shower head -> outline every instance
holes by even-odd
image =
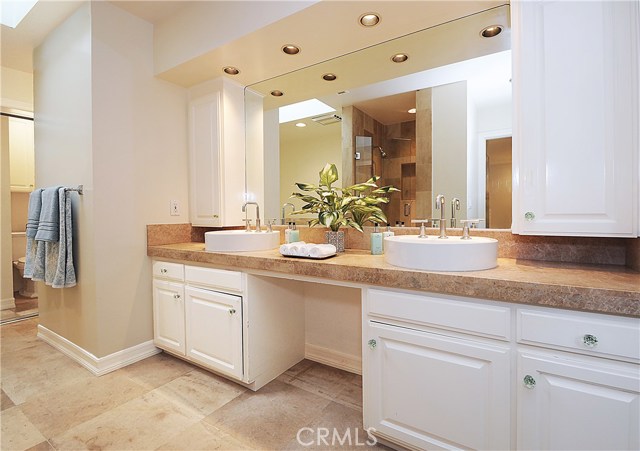
[[[378,149],[382,158],[386,158],[387,156],[386,152],[385,152],[381,146],[375,146],[374,149]]]

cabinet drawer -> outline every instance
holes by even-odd
[[[632,318],[611,318],[579,313],[561,313],[522,309],[518,309],[517,316],[517,338],[519,343],[556,347],[572,350],[577,350],[589,354],[615,358],[640,359],[640,320]]]
[[[454,299],[450,299],[432,295],[418,295],[373,289],[366,290],[368,310],[369,316],[400,320],[405,322],[449,329],[488,337],[503,340],[510,340],[510,309],[508,308]]]
[[[153,277],[159,277],[169,279],[184,281],[184,265],[179,263],[174,263],[159,261],[153,261]]]
[[[225,290],[230,290],[239,292],[243,290],[242,276],[241,272],[216,269],[210,268],[191,266],[185,266],[185,279],[188,283]]]

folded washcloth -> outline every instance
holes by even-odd
[[[299,256],[305,257],[309,257],[310,253],[310,249],[317,245],[310,243],[309,243],[301,245],[298,249],[298,252]]]
[[[27,217],[26,232],[26,236],[29,238],[35,238],[38,227],[40,216],[42,204],[42,189],[38,188],[31,192],[29,198]]]
[[[302,256],[301,251],[302,245],[303,247],[306,243],[302,241],[298,242],[290,243],[289,247],[289,251],[288,255],[297,256]]]
[[[335,245],[330,244],[317,244],[312,246],[309,250],[309,256],[315,258],[321,258],[330,256],[336,254],[337,250]]]
[[[35,241],[42,241],[53,242],[59,240],[60,212],[59,205],[59,194],[58,192],[61,186],[45,188],[42,193],[42,203],[37,231],[35,237]]]

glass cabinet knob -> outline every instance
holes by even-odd
[[[236,313],[236,309],[231,308],[230,310],[229,308],[229,314],[232,315]]]
[[[174,294],[173,297],[173,298],[177,300],[181,298],[182,297],[178,294]]]
[[[377,345],[377,343],[375,339],[371,339],[368,341],[368,345],[371,349],[375,349],[375,348]]]
[[[168,270],[165,268],[161,268],[160,271],[161,274],[166,274]]]
[[[584,345],[590,348],[594,348],[598,343],[598,340],[596,336],[589,334],[585,334],[583,337],[583,341]]]
[[[526,375],[523,380],[523,383],[525,387],[529,389],[533,389],[535,387],[536,383],[535,379],[531,376],[530,375]]]
[[[529,211],[530,212],[526,212],[524,216],[527,221],[533,221],[535,218],[535,214],[533,212]]]

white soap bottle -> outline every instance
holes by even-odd
[[[293,231],[292,226],[293,223],[291,222],[288,223],[288,228],[284,230],[285,240],[285,244],[289,244],[293,242],[291,238],[292,238],[292,234],[291,232]]]
[[[378,229],[378,223],[374,223],[374,229],[371,235],[371,255],[381,255],[383,252],[383,235]]]

